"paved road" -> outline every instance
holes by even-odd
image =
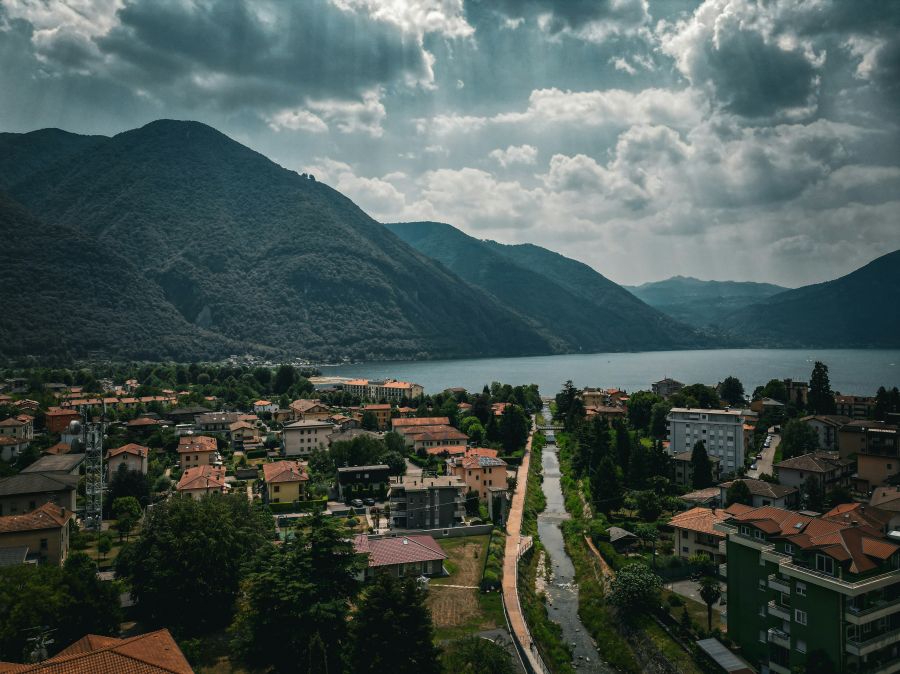
[[[748,470],[747,476],[751,478],[757,478],[762,474],[766,474],[773,475],[773,463],[776,449],[780,443],[781,439],[779,435],[774,434],[770,428],[770,435],[772,435],[771,447],[762,449],[763,458],[757,461],[757,470],[753,471]]]

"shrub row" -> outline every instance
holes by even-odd
[[[500,529],[495,528],[492,532],[485,561],[480,587],[483,592],[495,590],[499,588],[502,581],[502,571],[505,546],[505,537]]]
[[[269,503],[267,507],[274,513],[305,512],[310,512],[323,511],[327,503],[327,499],[318,499],[316,500],[299,501],[284,503]]]

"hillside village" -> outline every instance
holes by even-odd
[[[616,666],[628,670],[649,665],[638,645],[641,633],[654,636],[652,623],[632,623],[632,629],[611,637],[596,626],[614,622],[617,574],[651,571],[656,598],[628,610],[669,624],[667,642],[656,646],[682,648],[687,661],[713,667],[727,650],[754,668],[791,672],[813,653],[842,671],[891,671],[900,641],[893,587],[900,588],[900,400],[896,389],[858,397],[830,392],[825,365],[817,364],[810,381],[773,380],[748,395],[732,376],[714,386],[662,379],[643,391],[574,387],[569,381],[555,398],[541,398],[535,386],[486,385],[480,393],[453,388],[427,395],[419,384],[385,380],[327,378],[291,367],[145,367],[133,377],[100,377],[91,371],[30,370],[0,383],[0,567],[70,569],[72,559],[92,560],[98,571],[93,581],[125,593],[113,613],[116,625],[98,623],[107,635],[87,638],[81,671],[89,671],[90,656],[110,657],[130,644],[163,643],[178,663],[171,671],[193,671],[225,658],[223,650],[203,640],[216,633],[216,621],[206,628],[182,625],[172,613],[178,586],[155,598],[145,576],[156,571],[134,551],[153,553],[167,517],[223,517],[217,503],[232,503],[261,542],[268,539],[286,555],[311,536],[330,536],[335,550],[345,544],[345,587],[413,578],[432,587],[423,601],[440,644],[466,633],[498,628],[508,636],[504,658],[527,669],[533,658],[556,672],[565,666],[590,669],[590,658],[566,652],[550,603],[552,593],[538,591],[549,544],[538,538],[541,451],[558,452],[563,492],[571,521],[562,528],[585,602],[595,591],[602,615],[588,628],[602,658],[609,639],[621,640],[625,654]],[[104,509],[99,529],[86,519],[85,429],[90,424],[103,424]],[[0,655],[51,663],[80,648],[46,651],[20,634],[0,634]],[[235,612],[234,601],[253,583],[235,569],[233,588],[223,600],[226,621]],[[504,592],[523,602],[523,634],[519,634]],[[244,660],[278,666],[244,645]],[[249,620],[239,600],[233,631]],[[519,565],[519,573],[504,572],[504,556]],[[164,667],[147,648],[147,667]],[[815,635],[840,631],[842,643]],[[831,604],[847,607],[839,614],[818,609]]]

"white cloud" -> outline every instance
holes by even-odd
[[[268,118],[268,123],[271,128],[276,131],[286,130],[297,131],[305,131],[313,133],[320,133],[328,131],[328,126],[320,117],[309,111],[302,109],[294,109],[292,110],[283,110],[276,113]]]
[[[386,115],[385,106],[381,103],[379,91],[365,92],[361,101],[350,101],[333,99],[308,101],[303,107],[292,109],[282,110],[266,118],[269,125],[274,131],[287,130],[320,133],[328,131],[332,127],[343,134],[356,133],[365,133],[373,137],[380,137],[383,133],[382,122]]]
[[[527,144],[519,146],[510,146],[505,149],[495,149],[489,153],[489,157],[497,161],[503,168],[513,164],[522,164],[531,165],[535,164],[538,152],[537,148]]]
[[[367,12],[372,18],[388,21],[399,26],[405,31],[419,35],[435,33],[451,38],[463,38],[473,36],[474,28],[466,21],[463,0],[331,0],[339,7]]]

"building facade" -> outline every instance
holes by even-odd
[[[900,427],[876,421],[854,421],[839,429],[839,453],[842,458],[855,458],[857,463],[856,488],[860,491],[867,492],[872,489],[887,484],[889,480],[900,472]]]
[[[352,379],[343,383],[343,390],[363,401],[399,403],[403,400],[413,400],[423,397],[424,389],[421,385],[389,379],[380,380]]]
[[[744,466],[744,442],[742,414],[740,410],[673,408],[667,417],[668,435],[671,455],[678,454],[692,450],[696,442],[703,441],[709,456],[720,459],[723,473],[731,473]]]
[[[391,484],[389,491],[390,514],[393,528],[414,529],[447,528],[461,525],[465,514],[465,499],[466,485],[455,476],[437,477],[404,477]]]
[[[805,666],[812,653],[831,661],[835,671],[886,674],[900,669],[900,547],[871,526],[839,517],[813,517],[766,506],[738,514],[715,526],[726,535],[728,600],[728,636],[739,645],[742,655],[762,672],[788,674]]]
[[[308,420],[309,421],[295,421],[283,427],[282,438],[285,456],[307,456],[314,450],[318,448],[326,448],[328,444],[328,438],[333,433],[335,428],[333,424],[329,422]]]

